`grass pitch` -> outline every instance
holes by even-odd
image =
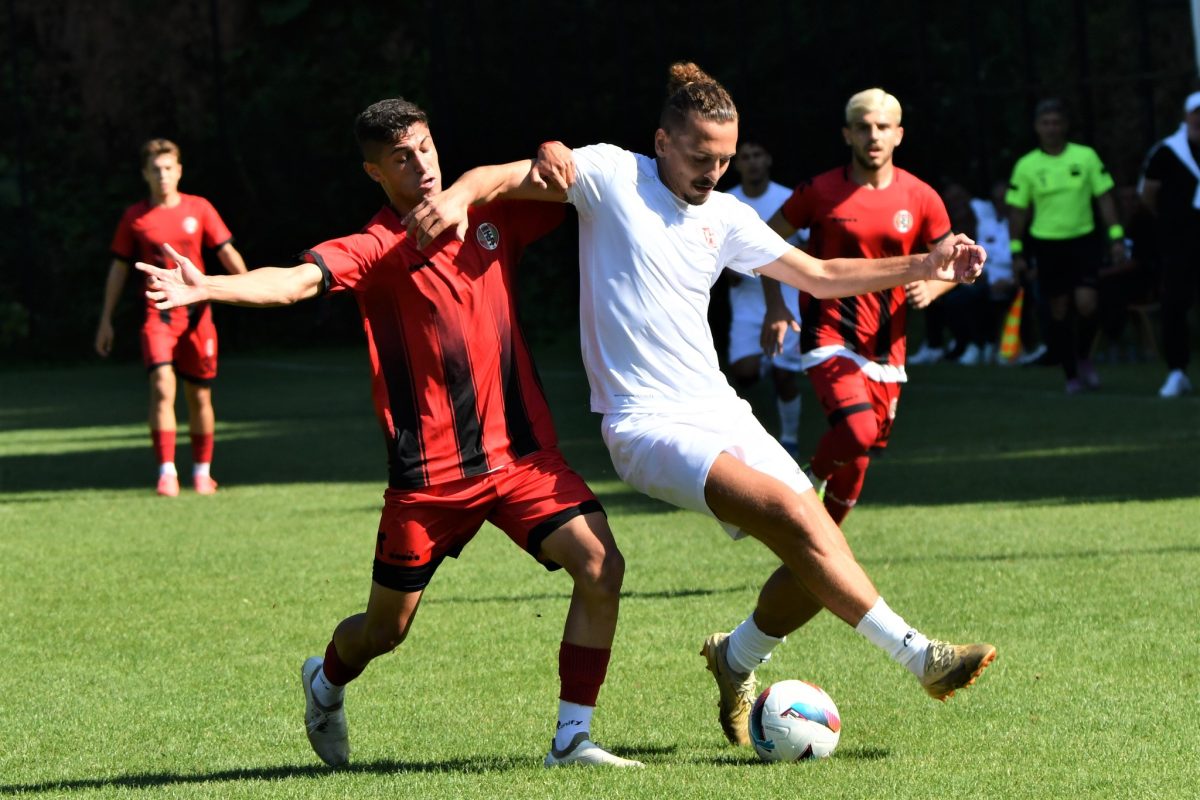
[[[385,471],[383,449],[369,403],[365,355],[353,350],[224,359],[216,391],[218,496],[158,499],[145,426],[145,380],[136,364],[0,372],[0,615],[4,660],[0,683],[0,794],[36,797],[457,798],[936,797],[1191,798],[1200,794],[1197,601],[1200,585],[1200,400],[1161,401],[1154,395],[1162,370],[1152,365],[1111,366],[1102,392],[1067,398],[1055,369],[913,367],[888,455],[872,464],[861,505],[846,522],[848,538],[891,606],[932,636],[994,641],[1000,656],[975,685],[943,705],[927,699],[910,676],[831,616],[823,614],[779,649],[761,679],[805,678],[826,687],[840,707],[845,727],[836,756],[824,762],[768,766],[725,744],[715,720],[715,691],[697,651],[704,636],[744,619],[775,560],[756,542],[731,543],[710,520],[645,499],[616,480],[586,405],[586,384],[573,354],[541,360],[566,453],[604,500],[628,565],[620,628],[593,732],[599,741],[648,765],[636,773],[541,769],[557,706],[556,652],[570,587],[565,574],[547,574],[491,527],[436,575],[406,644],[375,664],[347,692],[354,766],[333,772],[316,761],[303,735],[299,664],[322,651],[335,622],[364,605]],[[812,395],[806,393],[802,440],[810,448],[825,426]],[[180,436],[179,468],[188,475],[186,436]],[[754,398],[772,420],[769,399]]]

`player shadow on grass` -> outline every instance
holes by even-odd
[[[415,774],[462,773],[475,774],[506,772],[537,767],[541,769],[540,757],[509,755],[495,755],[421,762],[417,761],[400,761],[387,759],[356,763],[337,769],[319,765],[298,765],[225,770],[191,774],[162,772],[121,775],[107,778],[88,778],[24,784],[0,784],[0,795],[14,795],[113,788],[141,789],[216,782],[276,781],[287,779],[360,774],[386,775],[411,773]],[[613,747],[611,751],[626,757],[641,759],[670,755],[677,749],[673,746]]]

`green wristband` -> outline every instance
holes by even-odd
[[[1123,241],[1125,237],[1125,232],[1123,226],[1119,224],[1113,224],[1108,229],[1108,235],[1110,240],[1114,242]]]
[[[1010,252],[1014,255],[1023,254],[1023,242],[1019,239],[1011,239],[1009,244]]]

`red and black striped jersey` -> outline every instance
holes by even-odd
[[[843,166],[829,171],[797,186],[780,211],[794,228],[810,228],[809,252],[821,259],[844,257],[879,258],[910,254],[924,249],[949,234],[952,227],[943,201],[930,186],[904,170],[896,168],[892,182],[882,190],[860,186],[851,178],[849,167]],[[805,352],[830,345],[844,347],[870,361],[903,366],[905,355],[906,300],[902,286],[890,290],[838,299],[819,300],[806,293],[800,293],[800,310],[802,319],[801,350]]]
[[[394,210],[385,206],[360,233],[322,243],[303,255],[322,269],[327,291],[353,291],[361,312],[370,356],[374,405],[388,444],[390,487],[400,489],[418,488],[487,473],[535,451],[554,447],[557,441],[549,409],[529,350],[517,322],[513,281],[516,264],[526,245],[549,232],[563,220],[566,207],[557,203],[499,201],[470,209],[466,241],[458,242],[452,230],[442,235],[427,252],[419,251]]]

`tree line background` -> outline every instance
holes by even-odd
[[[694,60],[729,88],[740,108],[742,136],[760,140],[774,154],[773,178],[788,185],[846,160],[840,132],[844,102],[854,91],[880,85],[901,99],[906,136],[896,162],[938,187],[955,180],[980,195],[1034,144],[1030,113],[1040,97],[1061,96],[1072,110],[1073,138],[1096,147],[1120,185],[1134,184],[1145,150],[1179,123],[1182,98],[1197,86],[1188,0],[1001,0],[988,4],[933,0],[831,3],[802,0],[651,2],[580,0],[568,3],[469,0],[344,3],[315,0],[200,0],[165,4],[151,0],[3,0],[3,109],[0,121],[0,350],[5,361],[88,359],[110,257],[108,245],[122,209],[145,195],[136,155],[143,140],[163,135],[182,145],[184,191],[212,199],[250,265],[286,264],[309,245],[358,230],[379,207],[383,194],[363,175],[351,132],[354,115],[374,100],[402,94],[430,112],[446,184],[470,166],[528,156],[547,138],[578,146],[603,140],[648,153],[671,61]],[[362,336],[353,302],[333,297],[272,313],[217,308],[223,351],[355,341]],[[527,257],[521,287],[525,329],[536,340],[575,336],[577,282],[574,225],[567,224]],[[136,358],[140,281],[131,278],[118,318],[117,357]]]

